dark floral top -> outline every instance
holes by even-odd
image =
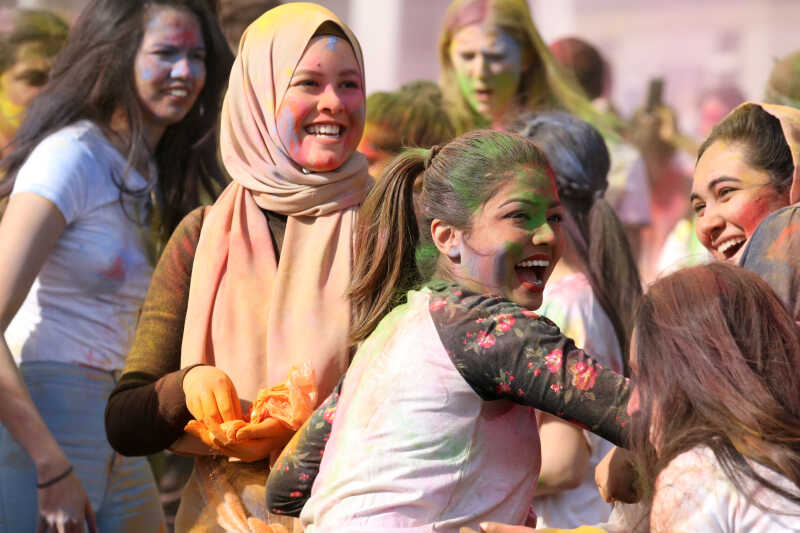
[[[546,318],[501,297],[474,293],[457,285],[435,282],[427,287],[432,292],[429,311],[443,346],[457,370],[472,389],[485,401],[505,399],[550,413],[575,423],[618,445],[624,445],[627,437],[628,418],[626,408],[631,386],[626,378],[598,364],[561,333],[558,327]],[[342,382],[297,433],[271,471],[267,489],[268,507],[272,513],[298,516],[310,493],[332,425]]]

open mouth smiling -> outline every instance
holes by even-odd
[[[310,135],[323,138],[338,139],[343,135],[346,128],[343,126],[337,124],[325,123],[321,123],[317,124],[312,124],[305,127],[305,132]]]
[[[548,256],[539,254],[529,257],[516,264],[514,268],[517,276],[520,281],[526,288],[539,291],[544,289],[547,274],[551,264],[551,260]]]
[[[724,241],[724,242],[716,247],[716,251],[720,254],[727,260],[731,260],[745,244],[747,240],[745,237],[735,237]]]

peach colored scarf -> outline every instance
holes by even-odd
[[[277,132],[276,113],[289,86],[293,72],[312,36],[325,21],[333,22],[345,32],[355,52],[363,77],[363,58],[357,39],[337,16],[317,4],[293,3],[273,8],[250,25],[242,37],[222,109],[220,145],[223,162],[233,181],[206,214],[193,266],[181,357],[181,366],[201,362],[215,365],[229,374],[241,398],[253,401],[259,389],[285,381],[289,367],[310,362],[316,374],[320,400],[326,398],[349,364],[348,335],[350,308],[344,292],[350,280],[353,237],[357,208],[372,184],[363,155],[356,152],[338,169],[322,173],[307,173],[291,159]],[[276,258],[267,221],[260,208],[289,216],[279,262]]]

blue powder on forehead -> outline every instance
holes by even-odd
[[[330,36],[327,41],[326,46],[327,49],[331,51],[335,51],[335,46],[338,38],[334,36]]]

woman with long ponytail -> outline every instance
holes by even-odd
[[[522,115],[514,125],[514,129],[537,145],[546,154],[554,172],[565,215],[565,251],[544,292],[544,302],[539,311],[557,324],[565,334],[596,357],[603,365],[628,375],[628,340],[630,336],[633,310],[642,291],[634,260],[622,227],[612,208],[602,197],[608,185],[609,154],[603,139],[597,130],[585,121],[563,112],[554,111]],[[542,444],[542,466],[535,505],[542,522],[548,527],[571,528],[586,524],[606,522],[612,509],[598,494],[593,477],[594,468],[611,448],[610,443],[552,415],[540,414],[540,433]]]
[[[292,439],[272,469],[268,485],[268,508],[274,513],[300,515],[307,532],[414,529],[455,532],[498,516],[518,524],[530,523],[529,512],[540,464],[538,428],[529,406],[575,420],[615,442],[625,442],[627,380],[612,370],[600,367],[550,322],[532,312],[540,305],[545,284],[562,252],[562,209],[551,170],[541,150],[522,137],[497,131],[479,130],[453,140],[441,149],[407,151],[390,165],[362,204],[357,232],[355,266],[349,293],[353,308],[350,340],[360,346],[342,383]],[[421,181],[422,188],[415,199],[414,184]]]

